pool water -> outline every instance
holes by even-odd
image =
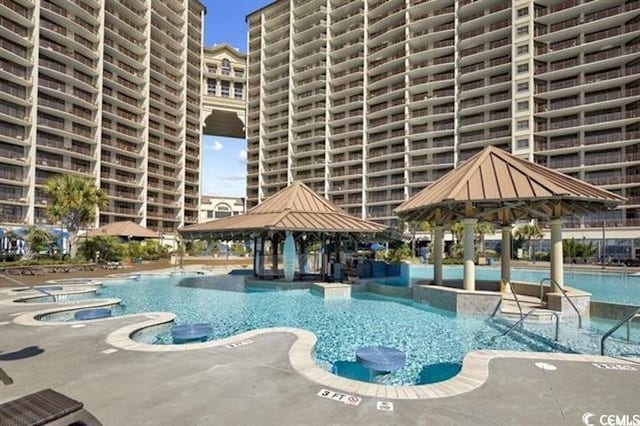
[[[314,352],[318,365],[330,371],[355,361],[356,350],[363,346],[380,345],[399,349],[407,353],[407,362],[404,368],[388,375],[376,377],[374,381],[392,385],[427,383],[445,379],[456,373],[465,354],[472,350],[484,348],[529,351],[580,351],[584,347],[596,354],[598,332],[594,331],[590,338],[588,331],[574,332],[575,325],[563,323],[561,331],[566,341],[559,342],[566,347],[553,344],[551,339],[519,332],[495,339],[509,324],[484,317],[456,316],[452,313],[407,301],[387,298],[367,293],[354,295],[351,299],[337,300],[326,300],[306,290],[276,291],[235,291],[177,286],[183,277],[144,277],[137,281],[107,283],[99,292],[99,298],[122,298],[123,304],[113,315],[154,311],[169,311],[177,314],[176,324],[206,322],[214,325],[210,340],[231,336],[250,330],[271,327],[294,327],[312,331],[319,338]],[[135,338],[148,343],[172,344],[169,328],[157,335],[142,334]],[[629,345],[614,339],[607,346],[613,351],[630,352]],[[207,277],[213,287],[219,282],[222,289],[229,277]],[[552,327],[540,326],[540,331],[545,336],[552,336]]]
[[[610,273],[576,273],[568,270],[569,266],[565,264],[565,285],[587,292],[592,294],[592,300],[597,301],[636,305],[640,305],[640,276],[627,275]],[[543,279],[550,276],[550,272],[546,270],[541,270],[513,268],[511,272],[511,280],[538,283]],[[475,267],[476,278],[480,280],[500,280],[500,269],[493,267]],[[411,279],[416,280],[433,279],[433,266],[413,265],[411,269]],[[463,279],[463,266],[445,266],[443,270],[443,279]]]

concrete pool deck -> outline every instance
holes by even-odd
[[[30,327],[14,324],[15,314],[44,309],[44,305],[0,305],[0,366],[14,381],[13,385],[0,385],[0,403],[49,387],[85,403],[87,409],[106,425],[245,424],[565,424],[581,424],[584,413],[593,413],[592,424],[599,424],[597,418],[603,414],[640,415],[640,404],[637,391],[640,380],[640,363],[619,370],[612,366],[624,362],[609,358],[606,365],[595,366],[580,356],[563,355],[564,360],[550,360],[543,354],[524,353],[529,359],[496,358],[490,361],[488,379],[476,389],[457,396],[426,400],[393,400],[394,412],[378,411],[377,401],[390,401],[384,398],[362,396],[362,401],[357,407],[317,396],[323,388],[335,390],[308,379],[296,371],[291,364],[288,354],[297,337],[288,333],[270,333],[252,337],[253,344],[231,348],[219,347],[176,352],[148,352],[116,350],[105,342],[106,336],[120,328],[140,322],[140,318],[115,318],[108,321],[84,322],[85,327],[72,329],[72,325]],[[543,370],[534,364],[539,361],[554,365],[558,370]]]

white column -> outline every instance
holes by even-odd
[[[464,249],[464,271],[463,286],[465,290],[475,291],[475,256],[474,233],[474,227],[478,220],[473,218],[466,218],[463,220],[464,228],[464,235],[463,239]]]
[[[434,255],[434,283],[437,285],[442,285],[443,281],[443,244],[444,226],[436,226],[434,229],[434,243],[433,247]]]
[[[551,224],[551,278],[562,288],[564,287],[564,283],[563,279],[564,275],[563,268],[563,253],[562,230],[562,219],[552,219]]]
[[[502,229],[502,242],[501,265],[501,279],[504,281],[510,281],[510,271],[511,249],[511,233],[512,229],[511,225],[503,225],[501,229]]]

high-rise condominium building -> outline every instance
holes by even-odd
[[[293,180],[303,180],[354,215],[392,223],[396,206],[489,144],[494,145],[628,197],[629,203],[606,217],[608,226],[640,226],[640,2],[636,0],[591,1],[581,0],[280,0],[248,15],[248,208],[274,193]],[[587,217],[581,225],[594,225],[604,217]]]
[[[109,196],[110,205],[99,213],[100,224],[121,220],[130,220],[164,232],[171,232],[183,224],[196,223],[198,218],[200,184],[199,167],[200,158],[203,6],[196,0],[0,0],[0,224],[48,223],[44,212],[49,200],[41,187],[50,176],[63,173],[94,178]]]

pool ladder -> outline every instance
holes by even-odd
[[[600,351],[601,355],[604,355],[605,349],[605,341],[616,331],[623,325],[626,324],[626,340],[630,342],[630,330],[631,328],[630,323],[636,318],[640,318],[640,305],[634,309],[626,316],[615,325],[611,329],[605,333],[601,339],[600,346]]]
[[[566,289],[562,288],[553,278],[547,277],[540,280],[540,293],[541,307],[543,307],[544,293],[544,283],[548,281],[551,285],[556,287],[569,303],[572,307],[575,312],[576,312],[578,320],[578,328],[582,328],[582,316],[578,309],[574,303],[568,295]]]

